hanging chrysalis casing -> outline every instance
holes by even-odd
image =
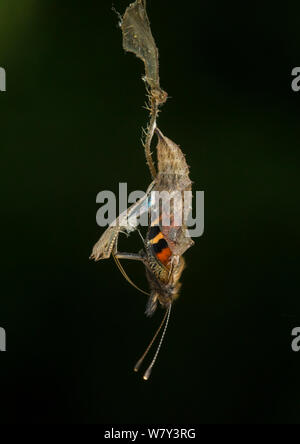
[[[158,172],[153,191],[163,192],[167,192],[171,199],[171,206],[167,208],[170,222],[168,225],[164,225],[162,219],[161,230],[174,256],[180,256],[190,247],[194,244],[188,233],[186,226],[188,216],[191,209],[192,201],[192,183],[189,177],[189,169],[184,155],[178,145],[163,135],[161,131],[157,128],[156,133],[158,137],[158,143],[156,148],[158,161]],[[162,213],[165,211],[162,206]],[[179,224],[175,223],[178,219]]]

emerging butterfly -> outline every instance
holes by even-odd
[[[186,226],[191,204],[191,181],[189,177],[189,169],[184,156],[179,146],[166,137],[157,127],[156,122],[160,106],[166,101],[167,94],[160,88],[158,70],[158,53],[151,31],[143,0],[137,0],[128,7],[122,19],[121,25],[123,33],[123,45],[126,50],[133,52],[144,61],[146,74],[144,79],[147,85],[149,102],[150,122],[146,132],[146,137],[144,145],[147,162],[153,179],[144,196],[123,213],[108,227],[94,247],[91,257],[96,261],[113,256],[119,269],[125,278],[137,289],[148,295],[148,300],[146,308],[146,315],[151,316],[159,304],[165,311],[162,321],[154,336],[146,350],[135,366],[135,372],[139,369],[143,361],[164,326],[158,347],[152,360],[143,377],[147,381],[159,352],[167,327],[173,302],[178,297],[181,285],[180,280],[185,264],[183,253],[194,243],[189,236]],[[129,234],[138,229],[139,218],[146,213],[150,221],[145,239],[143,239],[143,249],[137,253],[126,253],[118,251],[118,238],[120,233],[124,232]],[[150,293],[140,290],[127,275],[119,260],[123,259],[140,261],[144,264],[149,285]],[[154,132],[157,136],[157,173],[152,159],[150,147]]]

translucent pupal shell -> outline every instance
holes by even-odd
[[[192,183],[189,177],[189,169],[184,155],[178,145],[168,138],[157,128],[155,131],[158,137],[157,151],[158,167],[158,171],[153,191],[157,191],[160,193],[165,192],[169,193],[171,204],[162,205],[161,214],[157,217],[160,221],[161,230],[173,254],[180,256],[190,247],[194,244],[188,233],[186,226],[188,217],[192,206]],[[169,222],[164,224],[164,217],[168,212]]]
[[[155,131],[158,137],[157,151],[158,167],[158,173],[156,179],[156,184],[155,189],[160,191],[165,190],[170,192],[173,191],[190,191],[191,189],[192,183],[189,177],[189,169],[184,155],[178,145],[168,138],[157,128]]]

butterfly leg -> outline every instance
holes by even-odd
[[[121,252],[118,251],[118,239],[117,237],[114,244],[112,253],[114,257],[118,259],[143,261],[144,259],[144,258],[141,253],[142,252],[137,253],[133,253]]]
[[[140,289],[128,276],[120,262],[120,259],[125,259],[143,261],[143,257],[142,254],[128,253],[122,253],[117,251],[117,243],[115,243],[114,248],[114,250],[112,254],[118,268],[123,276],[130,284],[141,292],[149,296],[149,293],[145,292],[145,291]]]
[[[144,258],[143,257],[140,253],[135,253],[119,252],[117,248],[117,241],[114,245],[113,252],[114,257],[115,257],[118,259],[132,260],[143,261]]]
[[[139,254],[132,253],[118,252],[114,252],[115,257],[117,257],[119,259],[135,260],[139,261],[143,261],[145,259]]]

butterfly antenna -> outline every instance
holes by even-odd
[[[168,309],[165,313],[163,318],[151,341],[146,349],[144,353],[141,357],[137,362],[134,368],[134,370],[136,373],[139,369],[144,359],[148,353],[157,337],[160,331],[164,324],[168,314]]]
[[[147,292],[139,288],[129,277],[125,271],[118,258],[113,254],[112,254],[118,268],[121,273],[126,280],[135,288],[142,293],[148,296],[150,296],[151,295]]]
[[[163,342],[164,338],[167,328],[170,316],[171,308],[171,303],[167,311],[166,312],[167,316],[165,326],[160,341],[153,359],[150,365],[146,371],[143,377],[144,380],[148,380],[150,376],[152,369],[155,363],[160,350],[161,346]]]

